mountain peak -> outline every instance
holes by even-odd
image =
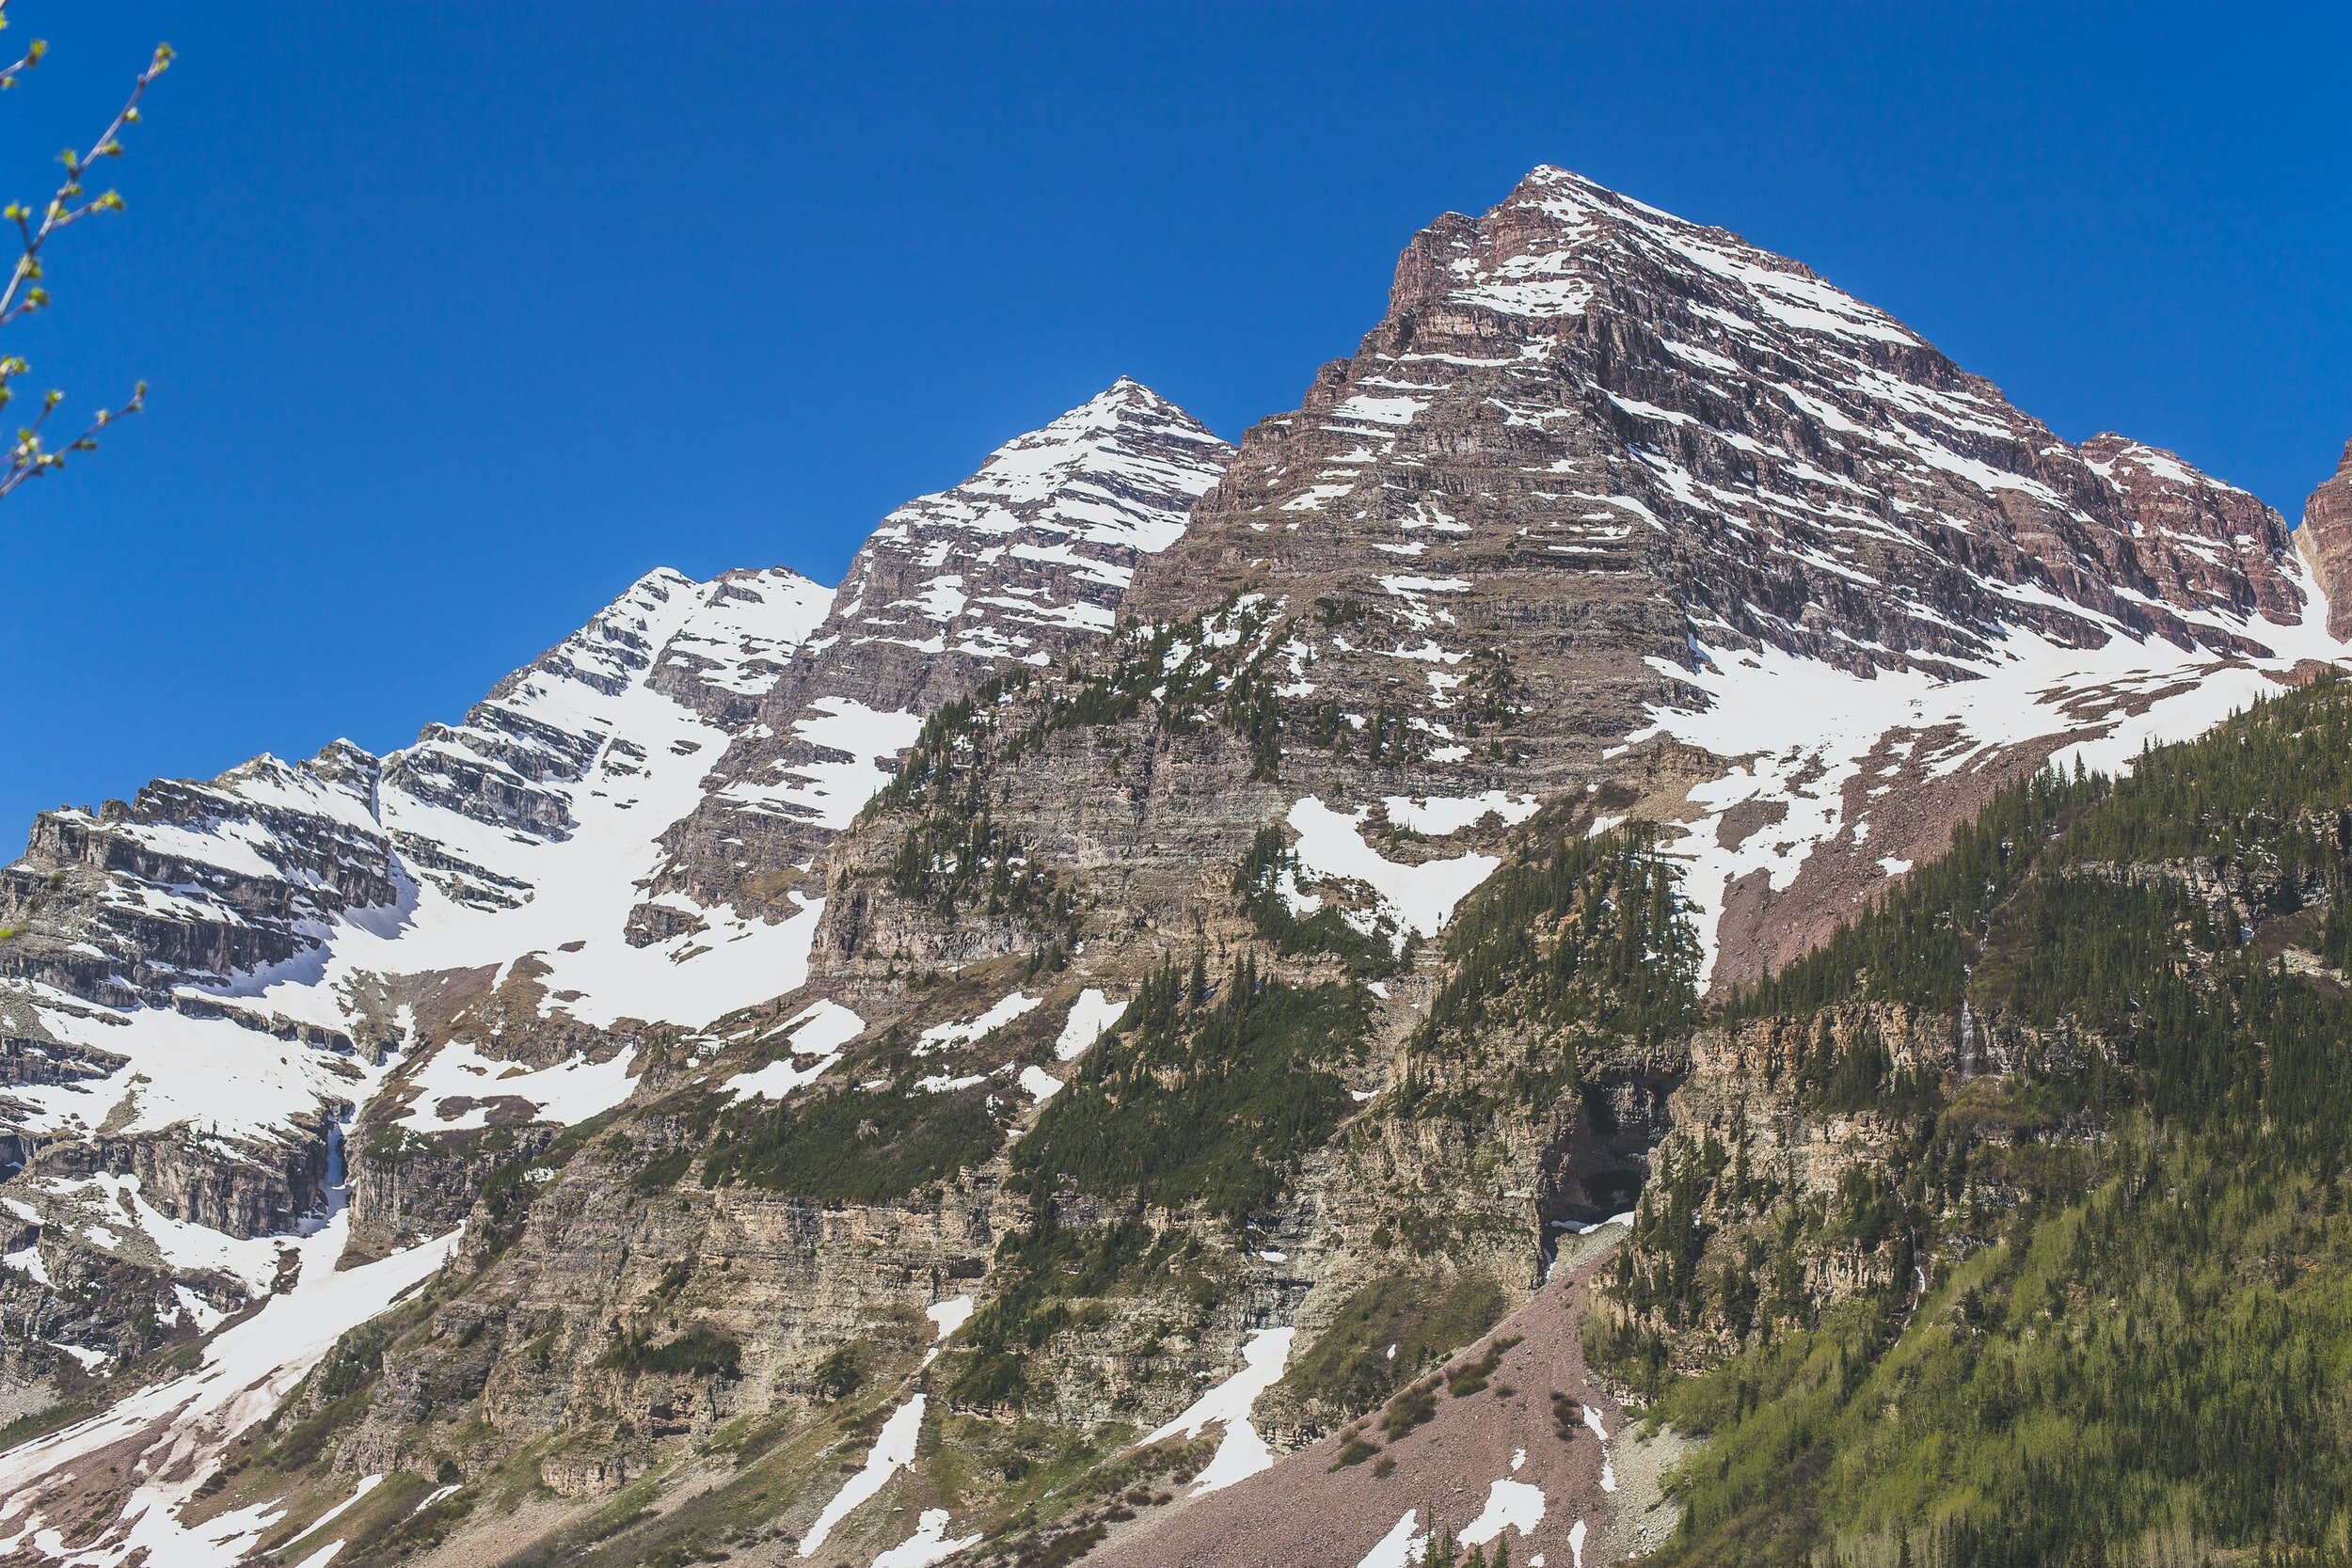
[[[1011,473],[1035,475],[1058,463],[1086,467],[1106,451],[1168,440],[1205,450],[1222,449],[1226,444],[1182,408],[1135,379],[1121,375],[1110,387],[1035,430],[1015,437],[993,451],[967,485]]]
[[[930,712],[1009,664],[1048,667],[1114,627],[1138,562],[1179,539],[1194,503],[1216,483],[1232,450],[1172,402],[1123,375],[1096,396],[995,449],[963,483],[904,503],[883,518],[859,551],[791,678],[766,701],[759,728],[728,751],[708,803],[669,841],[675,861],[704,902],[759,896],[734,885],[750,843],[785,864],[806,858],[826,834],[845,827],[896,769],[898,755]]]
[[[1165,547],[1181,531],[1182,514],[1213,482],[1231,448],[1184,409],[1124,375],[1108,388],[1041,427],[999,446],[970,479],[939,496],[912,501],[901,514],[934,504],[943,516],[959,501],[983,500],[981,512],[964,522],[984,531],[1001,531],[1008,507],[1026,528],[1058,528],[1097,543],[1152,552]]]

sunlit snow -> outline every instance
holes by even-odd
[[[1243,1349],[1244,1367],[1207,1391],[1173,1419],[1150,1434],[1145,1443],[1154,1443],[1181,1433],[1187,1439],[1196,1438],[1211,1421],[1221,1423],[1225,1431],[1215,1456],[1195,1481],[1191,1496],[1198,1497],[1222,1489],[1272,1465],[1273,1454],[1248,1419],[1257,1398],[1280,1378],[1295,1330],[1285,1327],[1252,1331]]]

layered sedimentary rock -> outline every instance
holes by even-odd
[[[2306,502],[2297,543],[2330,600],[2329,631],[2338,638],[2352,636],[2352,441],[2348,441],[2336,473],[2314,490]]]
[[[265,756],[209,782],[158,781],[132,801],[45,814],[0,883],[0,1106],[12,1204],[26,1231],[8,1250],[28,1303],[94,1246],[134,1268],[112,1308],[42,1307],[47,1332],[11,1356],[11,1370],[38,1383],[43,1365],[135,1356],[185,1320],[170,1292],[190,1283],[228,1299],[267,1291],[296,1231],[327,1223],[370,1259],[451,1233],[490,1177],[534,1155],[559,1127],[606,1111],[631,1094],[664,1039],[801,984],[819,902],[795,888],[791,856],[763,862],[753,910],[687,890],[737,885],[744,849],[727,845],[702,876],[659,839],[736,784],[721,759],[772,736],[769,717],[857,724],[883,709],[899,728],[1007,658],[1059,657],[1109,624],[1136,558],[1168,544],[1226,449],[1172,404],[1126,380],[1044,429],[1007,444],[967,485],[910,504],[877,531],[841,595],[782,569],[734,571],[704,583],[655,571],[452,724],[429,724],[414,744],[380,758],[343,741],[296,765]],[[884,736],[840,752],[802,740],[816,775],[803,853],[846,821],[883,780],[898,743]],[[907,616],[954,628],[953,639],[911,632]]]
[[[343,1516],[352,1563],[500,1553],[830,1561],[1248,1560],[1250,1541],[1345,1568],[1392,1543],[1551,1487],[1551,1513],[1515,1545],[1595,1553],[1637,1459],[1569,1337],[1660,1139],[1740,1127],[1818,1195],[1865,1165],[1861,1120],[1790,1120],[1787,1061],[1845,1050],[1854,1022],[1708,1024],[1700,1006],[1779,968],[1932,854],[1997,786],[2057,757],[2127,768],[2145,740],[2192,734],[2344,651],[2319,607],[2352,526],[2342,476],[2313,498],[2299,548],[2259,499],[2122,436],[2068,445],[1897,322],[1798,264],[1547,167],[1482,216],[1443,215],[1407,245],[1381,321],[1236,449],[1126,380],[883,520],[833,594],[783,573],[650,577],[466,716],[383,760],[347,747],[42,820],[26,859],[0,877],[0,1081],[27,1209],[9,1260],[131,1294],[195,1284],[211,1312],[338,1254],[402,1304],[347,1337],[266,1433],[192,1444],[226,1464],[173,1517],[286,1509],[246,1540],[274,1551],[370,1474],[396,1478]],[[15,1462],[0,1538],[38,1513],[120,1544],[114,1496],[60,1477],[151,1432],[127,1423]],[[1247,1535],[1272,1477],[1187,1517],[1177,1499],[1295,1447],[1346,1527]],[[7,1287],[40,1338],[135,1359],[170,1341],[22,1278]],[[1903,1067],[2006,1073],[1917,1007],[1869,1021]],[[1807,1277],[1822,1300],[1885,1284],[1891,1251]],[[255,1090],[215,1104],[171,1071],[251,1062]],[[75,1373],[29,1339],[9,1367],[24,1386]],[[1442,1501],[1362,1513],[1384,1485]],[[102,1226],[137,1257],[100,1266]]]

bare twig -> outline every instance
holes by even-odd
[[[100,409],[85,431],[59,449],[43,448],[40,431],[64,394],[54,390],[45,396],[42,409],[29,427],[21,427],[5,472],[0,472],[0,498],[4,498],[26,481],[63,467],[68,454],[97,450],[96,433],[110,423],[142,411],[147,386],[141,381],[129,400],[113,410]]]
[[[119,158],[122,154],[121,134],[139,119],[139,105],[146,89],[170,66],[174,52],[167,43],[157,47],[148,67],[139,73],[124,104],[87,150],[67,149],[60,156],[66,178],[38,213],[22,203],[8,203],[0,215],[16,226],[22,252],[0,293],[0,328],[48,307],[52,298],[43,286],[42,249],[55,233],[95,213],[120,211],[125,202],[115,189],[89,197],[84,183],[90,167],[103,158]],[[146,388],[142,381],[130,400],[113,410],[101,409],[88,428],[60,448],[44,447],[40,434],[63,394],[54,389],[45,395],[41,410],[29,426],[21,427],[0,481],[0,497],[7,496],[25,481],[62,467],[70,453],[95,450],[95,434],[101,427],[143,409]],[[38,66],[48,50],[44,40],[35,40],[17,62],[0,69],[0,91],[16,86],[21,73]],[[30,370],[27,361],[16,356],[0,356],[0,406],[12,399],[14,380]],[[0,0],[0,28],[7,27],[7,0]]]

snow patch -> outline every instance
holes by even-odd
[[[546,1069],[528,1069],[516,1063],[484,1056],[472,1042],[453,1039],[425,1059],[414,1077],[420,1095],[395,1124],[423,1132],[476,1130],[487,1126],[494,1101],[510,1098],[525,1101],[533,1108],[522,1120],[575,1125],[625,1102],[636,1084],[629,1070],[636,1058],[635,1047],[626,1048],[601,1063],[578,1054]],[[474,1101],[459,1114],[441,1115],[447,1101]]]
[[[861,1016],[832,1001],[819,1001],[777,1028],[790,1031],[787,1039],[790,1054],[752,1071],[732,1076],[723,1085],[737,1102],[749,1098],[784,1099],[818,1077],[839,1060],[840,1049],[866,1028]],[[808,1055],[817,1058],[804,1067],[793,1058]]]
[[[1058,1060],[1069,1063],[1083,1054],[1104,1034],[1115,1027],[1128,1006],[1128,1002],[1112,1003],[1101,990],[1088,988],[1081,990],[1072,1006],[1066,1023],[1056,1043],[1056,1053]]]
[[[1147,1445],[1182,1433],[1187,1440],[1198,1437],[1210,1421],[1221,1423],[1225,1432],[1215,1456],[1197,1480],[1190,1496],[1198,1497],[1220,1490],[1273,1465],[1273,1454],[1248,1420],[1256,1399],[1281,1377],[1295,1330],[1288,1327],[1252,1331],[1243,1349],[1244,1367],[1206,1392],[1184,1412],[1144,1439]]]
[[[1286,819],[1299,837],[1296,852],[1301,880],[1338,879],[1360,882],[1370,887],[1400,928],[1427,938],[1440,930],[1462,900],[1502,864],[1499,857],[1478,853],[1406,865],[1386,860],[1364,840],[1360,829],[1371,813],[1368,807],[1348,815],[1334,810],[1313,796],[1295,801]]]
[[[1486,1501],[1480,1514],[1460,1532],[1459,1541],[1466,1545],[1482,1545],[1497,1538],[1507,1528],[1517,1529],[1523,1537],[1532,1533],[1544,1515],[1547,1500],[1544,1492],[1535,1485],[1508,1479],[1498,1479],[1491,1483]]]
[[[797,1554],[803,1560],[813,1556],[833,1529],[855,1509],[881,1492],[897,1472],[913,1465],[928,1398],[919,1392],[898,1407],[887,1420],[860,1471],[850,1479],[830,1501],[802,1541]]]
[[[939,1025],[923,1032],[914,1049],[914,1055],[925,1055],[974,1044],[1041,1006],[1043,999],[1015,991],[1003,998],[976,1019]]]
[[[976,1544],[983,1538],[979,1532],[953,1541],[945,1537],[951,1514],[945,1509],[930,1509],[921,1514],[915,1533],[898,1546],[885,1551],[875,1559],[873,1568],[927,1568]]]
[[[1369,1550],[1359,1561],[1356,1568],[1407,1568],[1419,1554],[1415,1550],[1418,1509],[1408,1509],[1384,1537]]]
[[[1489,790],[1479,795],[1460,798],[1432,797],[1422,799],[1391,796],[1383,800],[1389,820],[1397,827],[1436,837],[1449,836],[1491,815],[1511,826],[1534,816],[1540,804],[1534,796],[1514,795],[1502,790]]]

